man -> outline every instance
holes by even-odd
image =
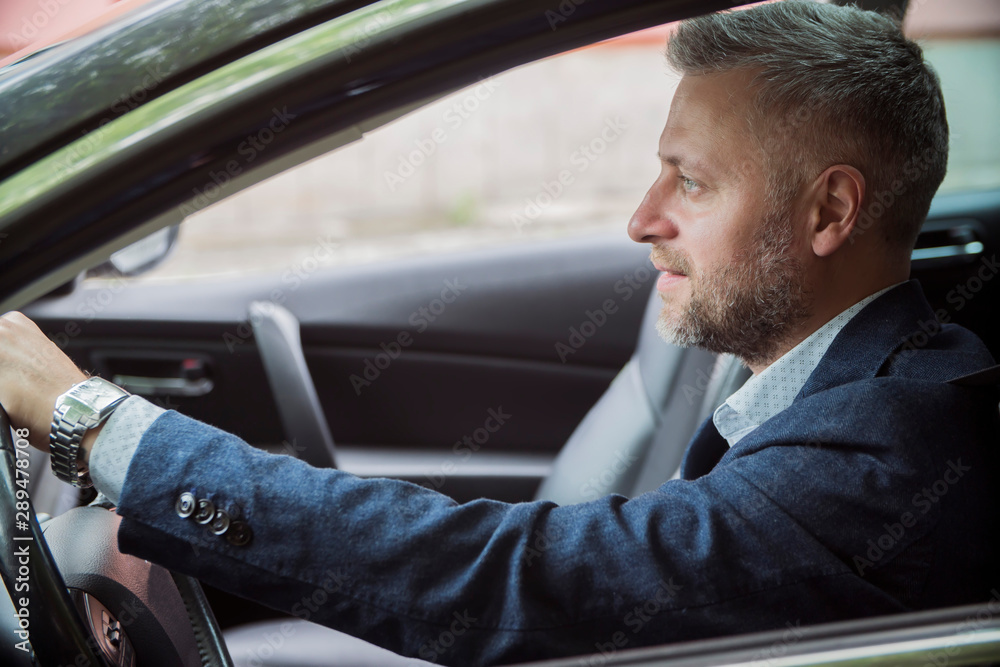
[[[290,612],[319,589],[325,602],[310,607],[309,617],[402,653],[451,664],[483,664],[599,651],[970,602],[989,598],[1000,551],[987,537],[995,525],[997,398],[994,391],[948,382],[993,365],[992,358],[977,337],[960,327],[938,325],[916,282],[907,282],[910,250],[946,167],[947,127],[938,80],[892,20],[851,8],[791,2],[689,20],[669,42],[668,61],[683,74],[658,148],[662,171],[628,225],[633,240],[650,244],[664,306],[659,325],[665,339],[738,355],[756,375],[701,427],[687,453],[681,477],[630,501],[617,495],[563,508],[546,501],[511,505],[485,500],[462,505],[422,487],[391,480],[364,480],[258,451],[232,436],[134,397],[120,402],[107,421],[82,435],[58,413],[54,448],[78,453],[96,486],[119,504],[121,549]],[[84,377],[26,318],[12,312],[0,319],[0,399],[17,425],[30,429],[33,443],[44,448],[56,399]],[[112,390],[101,398],[103,408],[118,400]]]

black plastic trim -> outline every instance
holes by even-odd
[[[59,44],[0,70],[0,180],[110,121],[221,66],[299,32],[366,5],[375,0],[284,0],[280,4],[271,0],[183,0],[179,2],[160,0],[126,14],[94,32]]]

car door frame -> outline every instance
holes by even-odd
[[[423,102],[519,64],[602,39],[743,2],[699,2],[681,0],[563,3],[544,8],[525,0],[430,2],[426,6],[440,14],[385,18],[376,4],[298,33],[193,80],[113,120],[98,131],[55,150],[0,182],[0,232],[9,234],[0,248],[0,299],[5,309],[18,306],[74,276],[82,267],[141,236],[177,221],[184,205],[237,155],[238,145],[273,124],[276,98],[301,120],[275,134],[259,164],[219,189],[222,197],[346,141]],[[590,657],[601,665],[730,664],[848,664],[882,658],[894,664],[924,664],[933,651],[945,651],[951,665],[1000,657],[1000,626],[992,601],[982,605],[811,627],[779,657],[755,657],[784,636],[783,631]],[[364,51],[348,61],[344,50],[367,37]],[[988,614],[981,624],[968,625],[971,614]],[[550,665],[580,664],[580,658],[545,662]]]

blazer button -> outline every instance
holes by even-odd
[[[224,510],[216,510],[216,511],[209,527],[211,531],[214,535],[220,536],[225,534],[231,525],[231,520],[229,514]]]
[[[215,514],[215,507],[211,500],[203,499],[199,499],[197,502],[195,511],[193,517],[196,522],[200,524],[207,524],[212,521]]]
[[[235,546],[241,547],[249,544],[253,536],[251,528],[246,522],[237,520],[230,523],[229,529],[226,534],[226,538],[229,543]]]
[[[195,496],[189,492],[183,492],[178,498],[175,504],[175,509],[178,516],[183,519],[189,518],[194,512],[196,501]]]

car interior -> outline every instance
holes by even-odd
[[[502,250],[408,263],[388,270],[360,269],[317,280],[289,297],[286,310],[301,319],[301,346],[340,468],[364,476],[389,476],[430,486],[462,502],[482,497],[514,502],[543,498],[566,505],[613,492],[630,497],[653,489],[677,474],[685,447],[699,424],[749,377],[749,371],[731,357],[666,345],[654,331],[661,300],[650,284],[630,302],[570,364],[552,363],[551,342],[578,323],[580,310],[557,295],[576,294],[585,303],[601,302],[609,286],[647,261],[647,250],[620,239],[601,238],[583,243],[560,243],[531,252]],[[229,354],[222,337],[247,316],[240,311],[273,286],[264,281],[207,301],[197,285],[187,291],[139,287],[123,292],[101,321],[69,347],[74,360],[108,378],[155,377],[183,379],[185,360],[200,359],[199,371],[212,379],[213,391],[194,397],[166,395],[175,409],[276,449],[295,438],[282,431],[275,391],[256,335]],[[914,261],[913,277],[919,279],[933,306],[950,312],[947,294],[975,277],[1000,244],[1000,195],[948,197],[936,202],[917,249],[929,258]],[[414,349],[393,362],[392,371],[359,397],[348,384],[331,379],[348,377],[364,358],[374,359],[380,344],[404,327],[413,304],[430,302],[446,279],[469,275],[469,290],[478,294],[468,313],[458,303],[452,319],[441,321],[426,349]],[[471,433],[482,424],[487,411],[480,406],[496,407],[511,415],[510,424],[492,434],[486,450],[446,474],[456,433]],[[981,298],[971,299],[953,320],[978,332],[996,356],[1000,341],[992,322],[996,283],[985,282]],[[209,588],[209,597],[219,621],[236,625],[269,617],[274,613]],[[76,313],[80,297],[72,295],[37,303],[25,311],[47,331],[58,332],[72,319],[58,312]],[[38,504],[47,492],[64,507],[74,503],[72,490],[48,476],[41,478]],[[402,303],[392,286],[405,279],[418,295]],[[172,316],[152,321],[142,315],[151,303],[165,315],[173,304]],[[622,460],[631,462],[620,474],[603,475]],[[959,249],[980,243],[983,249],[970,255]],[[562,266],[562,277],[552,278],[552,266]],[[364,294],[351,286],[365,284]]]
[[[293,284],[282,271],[246,271],[233,279],[173,281],[108,279],[108,273],[137,276],[159,263],[141,261],[131,271],[103,264],[21,307],[78,365],[152,401],[235,434],[257,447],[368,477],[391,477],[430,487],[463,502],[485,497],[512,503],[542,499],[569,505],[608,494],[639,495],[678,475],[684,449],[699,425],[751,375],[735,358],[665,344],[654,330],[661,303],[647,249],[628,240],[623,218],[619,230],[535,238],[530,242],[486,244],[455,252],[394,257],[389,261],[324,266]],[[975,331],[1000,360],[1000,333],[995,314],[1000,292],[995,256],[1000,249],[1000,189],[995,186],[938,194],[913,252],[912,270],[942,322],[954,322]],[[774,636],[621,653],[600,664],[718,664],[726,650],[745,658]],[[871,631],[871,637],[920,638],[916,628],[944,627],[970,612],[966,609],[817,630],[811,635],[818,649],[844,645],[844,632]],[[204,585],[207,605],[229,640],[233,658],[247,654],[239,630],[247,624],[287,619],[274,611]],[[32,502],[42,522],[92,502],[95,494],[74,490],[47,473],[47,455],[32,453]],[[320,148],[267,167],[274,174],[347,141],[340,134]],[[157,252],[168,258],[187,233],[187,222],[171,230]],[[329,664],[335,645],[300,658],[296,664]],[[371,122],[375,126],[423,105],[424,99]],[[93,523],[95,538],[115,543],[105,524]],[[264,177],[259,175],[231,185],[232,193]],[[602,318],[594,312],[610,299],[615,307]],[[69,558],[66,546],[53,548],[57,560]],[[907,9],[907,2],[867,3]],[[499,416],[500,427],[487,431],[483,425]]]

